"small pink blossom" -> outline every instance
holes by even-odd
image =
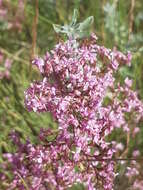
[[[129,87],[133,86],[132,85],[132,80],[128,79],[128,76],[125,80],[125,84]]]
[[[106,190],[113,190],[114,182],[116,175],[114,168],[115,163],[114,160],[115,153],[120,153],[124,148],[123,144],[114,142],[108,142],[107,137],[112,131],[122,129],[126,133],[130,131],[130,122],[126,115],[129,115],[132,120],[132,126],[139,122],[143,115],[143,104],[138,98],[137,94],[130,88],[133,82],[126,77],[124,86],[117,82],[115,76],[121,65],[130,63],[130,54],[126,55],[116,50],[112,50],[96,44],[97,37],[93,34],[87,43],[81,42],[71,39],[65,42],[61,42],[54,47],[50,52],[47,52],[44,58],[37,58],[31,62],[37,66],[43,77],[43,80],[33,82],[25,92],[25,104],[28,111],[40,112],[50,112],[54,119],[58,123],[57,132],[54,133],[51,128],[41,130],[39,137],[40,140],[38,145],[33,145],[29,142],[22,144],[17,135],[13,135],[14,142],[19,148],[16,154],[12,156],[11,163],[14,169],[13,176],[13,180],[10,185],[18,189],[24,188],[20,178],[16,174],[16,172],[20,173],[25,182],[29,184],[29,188],[36,188],[42,189],[46,188],[46,184],[58,190],[64,190],[79,182],[84,184],[87,189],[92,190],[99,188]],[[129,178],[139,175],[138,167],[127,167],[126,176]],[[105,103],[108,97],[109,102]]]
[[[135,157],[141,156],[140,155],[140,151],[138,150],[134,150],[132,154],[134,158]]]
[[[135,127],[133,131],[133,135],[135,135],[139,133],[140,132],[140,128],[139,127]]]

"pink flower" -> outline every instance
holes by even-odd
[[[122,151],[124,149],[124,145],[121,143],[119,143],[116,145],[116,149]]]
[[[135,135],[139,133],[140,132],[140,128],[139,127],[135,127],[133,131],[133,135]]]
[[[47,52],[44,59],[40,58],[36,58],[33,62],[38,68],[43,77],[42,81],[32,83],[25,93],[25,104],[28,111],[43,112],[50,112],[58,125],[57,132],[53,133],[52,129],[42,130],[39,137],[40,138],[39,145],[33,145],[28,142],[25,146],[15,137],[14,139],[19,147],[17,155],[13,156],[12,163],[14,170],[14,177],[12,183],[16,189],[22,186],[21,180],[17,177],[16,172],[20,173],[22,178],[29,184],[29,188],[35,188],[35,183],[38,185],[36,188],[46,188],[45,184],[60,190],[66,189],[79,182],[84,184],[87,189],[93,190],[97,188],[108,190],[112,190],[115,176],[114,167],[115,163],[112,160],[115,153],[119,150],[123,150],[124,146],[120,143],[115,143],[107,142],[107,136],[111,134],[113,130],[120,128],[127,132],[131,129],[126,114],[132,116],[133,123],[137,123],[142,117],[143,104],[138,98],[136,93],[131,90],[132,81],[127,78],[125,80],[125,85],[117,84],[115,74],[120,66],[129,62],[129,55],[126,55],[114,49],[113,51],[104,47],[96,44],[96,36],[92,35],[88,43],[79,43],[75,40],[70,39],[65,42],[58,43],[49,53]],[[139,174],[138,170],[135,168],[127,168],[126,176],[134,176]],[[132,115],[134,110],[136,115]],[[100,187],[96,186],[98,182]]]
[[[36,65],[42,74],[44,71],[44,60],[41,58],[36,58],[36,59],[32,61],[32,64]]]
[[[132,85],[132,80],[129,80],[128,77],[125,79],[125,85],[126,83],[127,87],[131,87]]]
[[[138,150],[134,150],[132,154],[134,158],[135,157],[138,157],[140,155],[140,151]]]

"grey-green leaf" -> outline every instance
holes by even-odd
[[[80,31],[89,29],[92,24],[94,20],[94,18],[95,17],[91,16],[86,19],[81,23],[80,23],[79,27]]]
[[[76,24],[78,15],[78,10],[76,9],[74,9],[74,14],[73,12],[72,20],[70,25],[73,26]]]
[[[65,34],[70,38],[76,39],[86,37],[90,34],[90,27],[94,20],[94,17],[92,16],[89,17],[82,22],[77,24],[76,25],[78,13],[77,9],[75,9],[74,12],[72,19],[72,22],[68,25],[62,26],[55,24],[53,24],[53,27],[56,33],[63,33]]]
[[[53,27],[56,33],[60,33],[63,32],[63,27],[59,25],[55,24],[53,24]]]

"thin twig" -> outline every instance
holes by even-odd
[[[135,0],[131,0],[131,5],[129,15],[129,28],[128,39],[130,39],[130,37],[133,31],[133,27],[134,17],[134,12],[135,4]]]
[[[101,7],[102,19],[101,32],[102,42],[106,41],[105,40],[105,36],[104,27],[104,10],[105,0],[102,0],[101,3]]]
[[[35,3],[35,15],[33,20],[32,33],[32,46],[31,59],[34,59],[36,54],[36,46],[37,36],[37,32],[38,18],[39,13],[38,0],[36,0]]]
[[[84,161],[103,161],[101,162],[108,161],[118,161],[116,162],[121,161],[143,161],[143,158],[118,158],[104,159],[100,159],[96,158],[98,159],[89,159]]]
[[[31,56],[31,61],[35,58],[36,54],[36,47],[37,35],[37,31],[38,19],[39,13],[38,0],[36,0],[35,3],[35,15],[33,20],[32,31],[32,41]],[[31,65],[30,63],[29,68],[29,77],[31,78],[32,63]]]
[[[24,60],[24,59],[17,57],[19,56],[13,55],[13,54],[9,52],[5,49],[1,47],[0,46],[0,51],[9,57],[10,57],[14,60],[27,64],[29,64],[29,61],[28,60]]]
[[[14,55],[14,56],[18,57],[25,49],[23,46],[22,48],[17,51]]]
[[[122,153],[120,157],[125,157],[127,154],[129,149],[130,137],[130,131],[128,131],[127,134],[126,147],[125,151]]]
[[[24,180],[18,172],[17,173],[18,177],[20,178],[22,182],[26,189],[26,190],[30,190],[28,186]]]

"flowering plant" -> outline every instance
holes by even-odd
[[[16,9],[13,5],[14,13],[14,19],[12,16],[12,10],[8,9],[10,8],[8,7],[12,5],[12,1],[6,0],[8,1],[0,0],[0,30],[11,30],[15,29],[19,32],[23,31],[22,30],[22,24],[24,21],[24,0],[18,0],[17,6]]]
[[[83,35],[86,28],[80,23],[75,37],[72,29],[68,30],[68,40],[64,42],[60,42],[49,52],[47,52],[44,58],[37,57],[32,63],[37,66],[44,80],[32,83],[25,93],[25,105],[29,111],[40,112],[50,112],[55,120],[58,124],[58,128],[55,130],[52,129],[42,130],[39,136],[39,145],[33,145],[28,141],[23,145],[16,134],[12,135],[14,142],[18,145],[19,149],[15,155],[9,154],[5,155],[12,164],[13,173],[14,177],[10,185],[9,189],[22,189],[45,190],[51,189],[60,190],[66,189],[77,183],[83,183],[88,190],[102,189],[109,190],[113,190],[113,181],[116,175],[114,168],[116,160],[115,156],[117,151],[123,148],[114,141],[108,142],[108,137],[113,130],[121,128],[126,134],[132,126],[133,129],[143,116],[143,104],[138,98],[136,92],[132,91],[132,81],[127,77],[122,85],[117,81],[116,76],[120,66],[125,65],[131,66],[131,55],[129,52],[125,55],[115,49],[111,50],[97,44],[97,38],[95,34],[86,39],[81,39],[79,34]],[[57,25],[55,27],[57,32],[62,32]],[[67,30],[63,30],[62,26],[62,31],[67,34]],[[91,23],[91,16],[87,23]],[[76,19],[75,13],[73,19]],[[1,176],[5,179],[5,176]]]
[[[0,50],[0,79],[6,78],[7,79],[11,78],[10,77],[10,72],[12,61],[9,59],[8,58],[4,60],[4,56],[2,52]],[[2,66],[3,61],[4,63]]]

